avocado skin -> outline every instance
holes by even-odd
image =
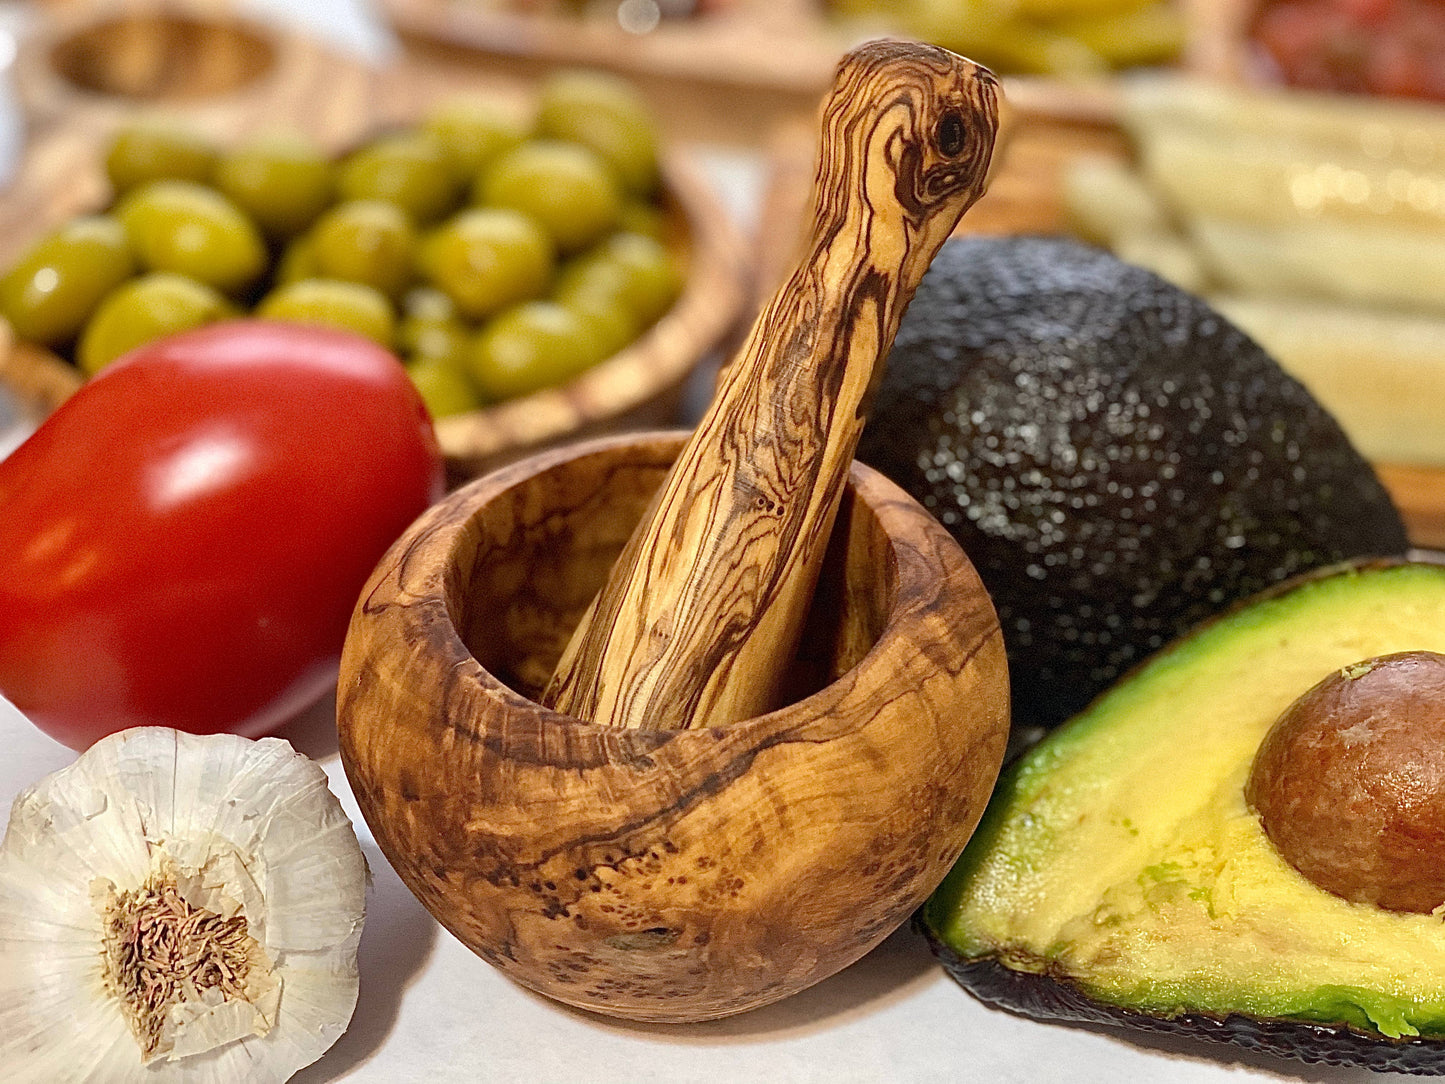
[[[1158,1017],[1092,1000],[1066,979],[1049,975],[1015,971],[992,957],[970,959],[962,957],[936,937],[919,910],[913,922],[947,973],[974,997],[988,1005],[1031,1019],[1109,1026],[1234,1045],[1255,1051],[1307,1062],[1415,1075],[1445,1075],[1445,1044],[1437,1040],[1405,1039],[1395,1041],[1370,1037],[1343,1026],[1317,1025],[1279,1019],[1260,1019],[1234,1014],[1222,1017],[1188,1012],[1174,1017]]]
[[[897,336],[857,458],[883,471],[935,514],[968,552],[996,606],[1007,644],[1016,726],[1051,728],[1071,716],[1143,658],[1226,605],[1307,570],[1362,556],[1403,554],[1408,547],[1404,526],[1387,493],[1330,415],[1256,344],[1201,300],[1106,252],[1065,238],[970,238],[948,241],[924,278]]]

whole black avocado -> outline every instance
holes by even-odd
[[[1139,661],[1225,606],[1302,572],[1360,556],[1404,554],[1408,546],[1404,526],[1385,489],[1330,415],[1256,343],[1196,297],[1099,249],[1061,237],[967,237],[948,241],[920,285],[896,338],[858,454],[917,498],[952,532],[976,567],[998,610],[1009,656],[1016,728],[1051,728],[1078,711]]]

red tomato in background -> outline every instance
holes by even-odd
[[[1440,0],[1278,0],[1261,5],[1251,33],[1288,84],[1309,89],[1445,100],[1445,3]]]
[[[142,347],[88,382],[0,465],[0,691],[48,734],[78,750],[115,731],[138,725],[163,725],[198,733],[229,731],[254,736],[273,729],[331,688],[351,610],[369,574],[391,543],[443,490],[443,467],[430,419],[399,361],[366,339],[329,329],[248,320],[214,325]]]

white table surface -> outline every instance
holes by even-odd
[[[510,982],[441,929],[403,886],[370,837],[339,765],[329,701],[306,713],[283,732],[298,748],[319,760],[356,826],[374,875],[360,955],[361,993],[350,1030],[325,1057],[293,1079],[308,1084],[341,1080],[369,1084],[469,1081],[646,1084],[650,1082],[882,1082],[943,1081],[1104,1084],[1126,1081],[1204,1084],[1251,1081],[1348,1082],[1407,1078],[1305,1065],[1210,1044],[1170,1041],[1083,1028],[1037,1024],[983,1007],[957,987],[933,961],[921,938],[905,928],[845,972],[779,1004],[723,1021],[677,1026],[627,1024],[557,1005]],[[396,47],[371,10],[358,0],[251,0],[252,11],[300,22],[328,40],[376,60]],[[74,754],[37,731],[9,704],[0,699],[0,819],[21,788],[72,761]],[[735,151],[699,149],[726,203],[748,227],[762,177],[759,162]],[[0,95],[0,176],[21,136],[7,95]],[[0,28],[23,25],[23,10],[0,7]],[[0,68],[8,54],[0,37]]]
[[[923,940],[905,927],[849,969],[785,1001],[726,1020],[696,1025],[628,1024],[561,1006],[516,985],[474,955],[434,922],[391,870],[367,831],[339,763],[329,701],[307,712],[280,735],[321,762],[359,834],[374,877],[359,957],[361,976],[359,1003],[349,1031],[322,1059],[292,1079],[307,1084],[340,1081],[374,1084],[444,1084],[476,1081],[583,1084],[798,1082],[802,1084],[950,1081],[1009,1084],[1116,1084],[1211,1084],[1252,1081],[1356,1082],[1410,1078],[1312,1066],[1211,1044],[1122,1037],[1121,1033],[1035,1023],[985,1008],[956,986],[934,962]],[[0,704],[0,818],[20,788],[70,762],[75,755],[37,731],[8,702]]]

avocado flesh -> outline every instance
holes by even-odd
[[[1445,565],[1399,564],[1320,576],[1236,610],[1159,654],[1012,765],[964,855],[923,910],[921,922],[961,982],[1006,1007],[1075,1019],[1125,1020],[1126,1016],[1051,1009],[1056,996],[1021,993],[990,997],[1009,983],[974,965],[986,962],[1031,975],[1090,1001],[1155,1018],[1239,1017],[1346,1026],[1370,1044],[1410,1037],[1445,1038],[1445,922],[1438,916],[1396,913],[1345,901],[1312,885],[1281,858],[1245,805],[1243,791],[1255,750],[1282,710],[1324,675],[1367,657],[1410,649],[1445,650]],[[1273,1050],[1311,1058],[1312,1032],[1305,1028]],[[1366,1049],[1326,1060],[1381,1066]],[[1413,1068],[1395,1053],[1390,1068]],[[1416,1061],[1441,1057],[1434,1047]]]

